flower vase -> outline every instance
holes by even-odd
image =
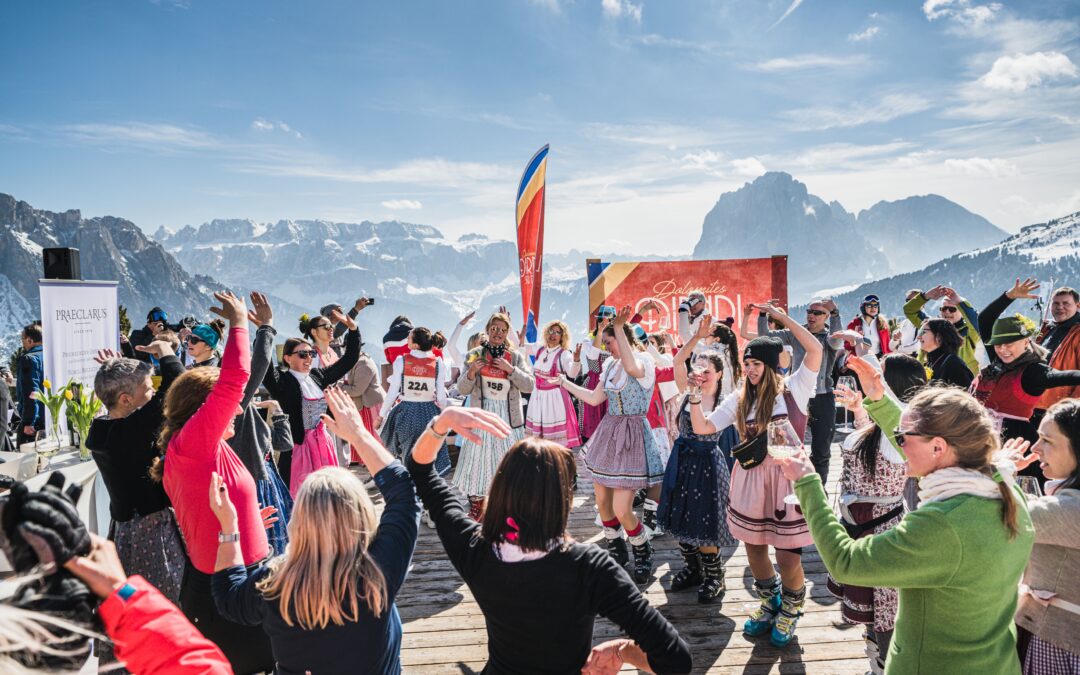
[[[57,422],[52,425],[51,434],[52,438],[56,441],[56,452],[59,453],[63,448],[61,440],[59,425]]]
[[[91,452],[86,443],[86,434],[80,432],[79,447],[79,459],[84,462],[89,461],[92,457]]]

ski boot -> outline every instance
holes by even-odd
[[[481,522],[484,510],[484,505],[485,499],[481,497],[469,497],[470,508],[468,514],[469,518],[477,522]]]
[[[698,602],[704,604],[711,603],[722,595],[725,589],[723,562],[718,551],[717,553],[701,553],[701,564],[703,580],[698,590]]]
[[[633,502],[633,507],[638,508],[642,506],[646,499],[647,492],[645,488],[638,490],[635,494]]]
[[[786,647],[793,638],[798,620],[802,616],[805,603],[805,586],[797,591],[792,591],[786,588],[782,590],[781,596],[782,602],[779,614],[776,618],[772,630],[770,641],[773,646],[780,648]]]
[[[684,567],[672,577],[670,588],[672,592],[677,592],[699,585],[703,582],[700,553],[698,547],[679,542],[679,547],[684,560]]]
[[[641,544],[632,544],[634,558],[633,577],[635,581],[638,585],[644,585],[648,583],[651,577],[652,569],[652,556],[653,550],[647,536]]]
[[[628,550],[621,526],[618,525],[618,521],[613,521],[616,525],[603,525],[603,533],[606,543],[606,547],[609,554],[619,566],[626,567],[629,561],[629,555]]]
[[[744,624],[743,634],[753,637],[760,636],[771,630],[773,623],[781,608],[781,600],[780,596],[781,584],[778,575],[764,581],[755,580],[754,586],[760,599],[760,605],[750,616]]]
[[[658,524],[657,514],[658,506],[657,502],[647,498],[643,501],[642,521],[645,527],[649,530],[650,538],[654,538],[663,534],[663,530]]]

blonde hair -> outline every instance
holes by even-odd
[[[951,387],[928,387],[923,389],[910,400],[907,410],[913,428],[908,431],[922,436],[943,438],[956,457],[958,467],[977,471],[993,479],[997,470],[992,463],[992,456],[1000,449],[1000,439],[988,410],[966,391]],[[1018,532],[1017,517],[1017,505],[1010,486],[999,480],[997,484],[1002,497],[1002,520],[1012,540]]]
[[[545,325],[542,332],[545,342],[549,330],[553,327],[557,326],[562,330],[560,346],[564,350],[569,349],[570,340],[569,331],[567,324],[560,320],[553,320]]]
[[[288,529],[289,541],[285,554],[269,562],[271,572],[256,586],[266,597],[279,599],[279,612],[288,626],[296,624],[306,630],[322,629],[330,624],[343,625],[346,621],[355,622],[360,618],[360,600],[376,618],[388,609],[387,585],[384,575],[368,552],[378,527],[374,506],[361,480],[343,467],[327,467],[310,474],[300,487]]]
[[[506,325],[508,334],[512,328],[512,324],[509,316],[505,313],[499,312],[494,312],[489,318],[485,326],[485,333],[490,333],[490,328],[495,321],[503,322]]]
[[[777,398],[784,393],[784,380],[772,367],[765,366],[761,380],[758,385],[752,384],[747,376],[742,379],[742,387],[739,395],[735,419],[736,428],[742,441],[749,440],[748,425],[748,416],[754,410],[756,426],[759,435],[765,432],[769,420],[771,419]]]
[[[70,661],[74,673],[75,663],[85,660],[89,652],[88,638],[103,640],[109,639],[89,627],[47,613],[16,607],[5,603],[0,603],[0,671],[14,675],[37,673],[43,670],[53,670],[49,665],[49,659],[55,662]]]

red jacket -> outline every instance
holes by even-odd
[[[222,651],[194,627],[177,607],[141,576],[128,577],[127,583],[103,601],[98,611],[108,634],[114,642],[116,657],[125,664],[127,670],[140,675],[232,675],[233,671]]]
[[[877,323],[878,333],[881,346],[881,354],[884,355],[892,352],[890,344],[891,334],[888,327],[888,323],[882,318],[878,316]],[[856,317],[848,324],[847,329],[855,331],[863,336],[863,320],[861,315]],[[845,341],[845,348],[851,355],[855,355],[855,347]]]

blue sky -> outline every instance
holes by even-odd
[[[512,239],[515,182],[533,151],[549,142],[547,248],[678,254],[692,250],[705,214],[719,196],[767,170],[787,170],[820,196],[856,211],[883,199],[938,192],[1009,230],[1080,209],[1080,2],[1050,1],[929,0],[923,3],[876,0],[519,0],[410,2],[193,0],[5,1],[0,17],[0,189],[41,208],[127,217],[149,231],[223,217],[403,220],[435,225],[452,237],[471,232]]]

